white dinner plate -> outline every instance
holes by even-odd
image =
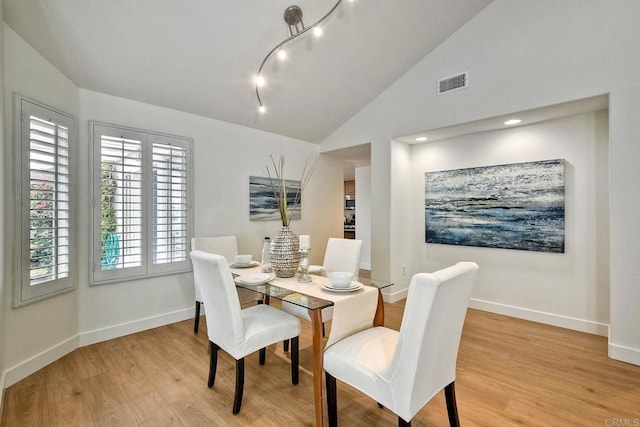
[[[333,287],[330,283],[326,284],[323,285],[324,289],[334,292],[351,292],[355,291],[359,289],[363,286],[360,282],[353,281],[349,287],[345,288],[339,288]]]
[[[230,264],[230,267],[233,268],[249,268],[254,267],[259,265],[259,262],[257,261],[251,261],[250,263],[246,264],[240,264],[234,263]]]
[[[258,285],[266,283],[274,279],[274,275],[266,273],[257,273],[251,274],[241,275],[235,278],[236,282],[247,285]]]

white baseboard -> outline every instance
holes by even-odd
[[[94,330],[85,332],[79,334],[79,345],[80,347],[139,332],[182,321],[193,317],[194,313],[192,308],[189,308],[149,317]]]
[[[497,303],[471,298],[469,307],[476,309],[522,319],[564,328],[597,335],[602,336],[609,336],[609,325],[601,323],[545,312]],[[614,344],[609,341],[608,346],[608,356],[613,359],[640,366],[640,350],[632,348]],[[383,293],[383,301],[390,303],[396,302],[407,297],[408,289],[401,289],[403,290],[388,294]]]
[[[609,326],[606,324],[545,312],[482,300],[471,298],[469,307],[485,311],[536,322],[592,334],[603,336],[608,336]],[[383,293],[383,300],[389,303],[393,303],[407,297],[408,291],[408,287],[392,293]],[[624,346],[618,352],[623,352]],[[633,348],[628,350],[635,351]],[[628,359],[621,359],[627,361]]]
[[[9,387],[14,384],[62,357],[79,347],[78,346],[78,336],[76,335],[28,359],[10,368],[5,371],[4,386]]]
[[[609,326],[606,324],[545,312],[492,302],[471,298],[469,307],[481,310],[509,316],[573,330],[603,336],[608,336],[608,330]]]
[[[84,346],[150,329],[185,320],[193,317],[193,308],[188,308],[172,312],[124,323],[79,334],[68,339],[20,363],[6,370],[2,375],[0,385],[0,398],[5,387],[9,387],[14,384],[78,348]]]
[[[638,349],[623,346],[619,345],[613,344],[609,341],[608,346],[608,356],[613,359],[640,366],[640,350]]]
[[[404,288],[394,292],[385,293],[384,288],[382,292],[383,297],[383,301],[389,303],[394,303],[401,300],[406,298],[408,294],[408,288]]]
[[[1,420],[1,415],[3,412],[3,402],[4,397],[3,393],[5,388],[5,372],[3,371],[1,372],[0,373],[0,418]]]

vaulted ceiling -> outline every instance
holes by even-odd
[[[301,7],[305,25],[309,26],[322,17],[337,0],[220,0],[4,0],[4,21],[79,87],[196,114],[313,142],[320,142],[490,3],[490,0],[344,0],[325,22],[323,37],[316,38],[308,32],[287,46],[288,59],[282,62],[273,56],[265,65],[263,73],[268,82],[260,92],[268,111],[264,114],[258,113],[253,79],[262,60],[271,49],[289,36],[282,12],[293,3]]]

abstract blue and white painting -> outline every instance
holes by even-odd
[[[564,253],[565,220],[564,183],[564,159],[549,160],[425,173],[425,243],[488,247],[559,253]]]
[[[250,220],[281,220],[276,198],[273,191],[270,178],[266,177],[262,177],[250,176]],[[288,208],[291,213],[293,221],[301,219],[301,199],[300,194],[296,204],[295,201],[296,195],[300,190],[301,182],[294,180],[285,180],[287,191],[287,196]]]

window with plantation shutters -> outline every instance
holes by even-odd
[[[93,234],[92,255],[93,263],[92,284],[100,284],[186,271],[190,269],[187,254],[191,226],[190,189],[191,140],[184,138],[93,122],[91,126],[93,143]]]
[[[16,96],[16,116],[19,120],[16,142],[17,165],[20,165],[19,174],[16,178],[21,188],[19,206],[20,225],[17,229],[20,251],[16,252],[16,262],[19,278],[19,287],[14,294],[14,306],[18,306],[72,289],[75,285],[74,281],[75,273],[72,212],[73,202],[71,189],[72,181],[72,153],[75,149],[74,132],[74,117],[21,97]]]

